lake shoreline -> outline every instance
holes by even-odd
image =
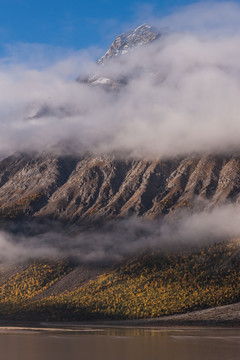
[[[0,332],[4,329],[9,330],[14,329],[25,330],[53,331],[68,331],[79,328],[80,329],[89,328],[93,329],[110,328],[122,328],[155,329],[174,329],[178,328],[185,329],[231,329],[240,329],[240,322],[238,321],[215,322],[199,321],[200,322],[194,321],[195,322],[187,321],[161,321],[163,320],[149,321],[147,318],[142,320],[120,320],[92,321],[52,322],[39,322],[5,321],[0,320]]]
[[[54,321],[40,321],[8,320],[0,319],[0,329],[3,327],[15,327],[48,328],[54,327],[57,328],[65,329],[73,327],[110,327],[157,328],[181,327],[194,328],[192,327],[201,328],[240,328],[240,302],[234,304],[201,310],[194,311],[181,314],[172,315],[155,318],[124,320],[95,320],[73,321],[66,321],[62,322]]]

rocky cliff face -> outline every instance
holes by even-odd
[[[196,206],[203,208],[232,201],[238,203],[240,196],[240,156],[190,156],[183,159],[174,159],[154,161],[120,159],[113,156],[105,156],[97,157],[86,155],[81,157],[67,156],[57,156],[48,154],[34,155],[17,154],[1,161],[0,166],[0,199],[1,219],[37,218],[52,219],[70,222],[90,221],[95,218],[100,216],[106,219],[130,216],[140,216],[155,218],[170,214],[182,208],[191,210]]]

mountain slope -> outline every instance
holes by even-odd
[[[101,244],[100,257],[87,263],[88,256],[78,258],[76,234],[84,239],[83,229],[94,230],[109,220],[136,217],[153,219],[171,216],[181,210],[188,213],[230,203],[240,203],[240,153],[218,154],[192,154],[167,158],[134,158],[122,153],[100,155],[70,150],[71,146],[66,140],[67,149],[56,146],[42,153],[17,153],[0,160],[0,217],[2,228],[15,234],[11,238],[4,234],[0,240],[4,252],[8,248],[8,244],[20,251],[21,260],[29,259],[22,264],[0,271],[0,314],[6,318],[70,320],[113,318],[141,318],[167,315],[228,304],[240,301],[239,274],[240,269],[239,242],[219,243],[200,250],[192,252],[166,253],[166,251],[142,254],[131,259],[126,259],[112,267],[107,261],[116,259],[108,242]],[[142,25],[134,31],[120,35],[113,43],[109,50],[99,61],[100,72],[112,61],[126,55],[129,49],[149,44],[162,36],[148,25]],[[89,85],[102,87],[94,89],[109,95],[105,90],[111,91],[114,98],[120,93],[112,91],[122,89],[128,81],[126,77],[111,78],[98,74],[86,80]],[[71,260],[34,260],[38,247],[31,247],[31,237],[40,248],[47,243],[50,257],[51,239],[55,254],[63,254],[53,242],[58,240],[60,250],[74,247],[68,254]],[[134,248],[124,227],[116,247],[120,259],[132,253],[129,248]],[[63,108],[55,109],[39,106],[28,119],[39,119],[47,114],[64,118],[68,111]],[[87,255],[91,246],[98,251],[97,242],[104,240],[105,233],[96,240],[90,230],[88,236],[81,244],[81,251]],[[144,240],[144,248],[147,244],[144,231],[140,230],[135,236]],[[121,245],[127,242],[127,252],[120,255]],[[47,226],[42,230],[35,225],[39,222]],[[112,241],[118,226],[114,223],[114,232],[110,234]],[[25,231],[23,224],[32,225]],[[172,244],[178,243],[178,237]],[[19,263],[20,259],[12,258]],[[19,236],[14,237],[17,230]],[[67,227],[74,224],[78,226]],[[51,231],[55,237],[50,236]]]
[[[97,157],[88,155],[82,156],[58,156],[44,153],[40,155],[31,155],[19,154],[0,161],[0,213],[2,219],[37,218],[55,219],[70,222],[79,222],[100,216],[107,219],[134,215],[155,218],[163,216],[182,208],[192,210],[196,202],[202,209],[229,202],[238,202],[240,190],[240,156],[192,156],[181,159],[173,159],[158,161],[134,160],[120,159],[114,156],[105,156]]]
[[[40,320],[68,320],[111,319],[131,319],[161,316],[208,308],[233,303],[240,301],[240,289],[239,274],[240,268],[239,241],[224,242],[192,251],[183,251],[178,253],[164,252],[152,254],[148,253],[137,256],[121,264],[116,264],[113,268],[106,271],[99,269],[93,273],[94,267],[87,275],[88,280],[76,276],[74,266],[64,260],[52,262],[40,261],[29,264],[26,268],[18,270],[8,278],[5,278],[0,287],[0,316],[5,319]]]

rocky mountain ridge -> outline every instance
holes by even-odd
[[[146,46],[159,39],[163,37],[166,33],[166,29],[159,30],[153,27],[146,24],[141,25],[132,31],[126,32],[118,36],[111,45],[107,51],[97,62],[101,67],[98,72],[89,78],[84,81],[93,86],[100,86],[105,89],[110,91],[114,90],[118,90],[128,83],[131,75],[125,76],[122,74],[117,76],[109,75],[107,70],[107,66],[113,61],[120,60],[124,56],[129,55],[130,52],[137,48]],[[77,81],[83,81],[80,77]]]
[[[240,154],[216,155],[191,155],[181,158],[150,160],[128,158],[124,155],[118,156],[112,155],[98,156],[89,154],[73,155],[58,155],[46,152],[41,154],[15,154],[0,161],[0,218],[5,219],[34,218],[59,220],[73,223],[77,222],[90,221],[98,217],[109,219],[130,216],[142,216],[150,218],[157,218],[173,213],[181,208],[193,210],[196,205],[202,209],[228,202],[238,202],[240,194]],[[107,52],[98,62],[102,65],[117,57],[124,55],[128,49],[149,44],[163,35],[149,25],[144,24],[133,31],[118,36]],[[89,84],[108,85],[110,90],[119,85],[124,79],[113,80],[100,77],[98,75],[88,80]],[[34,117],[42,117],[39,111]],[[50,112],[49,108],[45,108],[45,112]]]
[[[89,155],[81,156],[58,156],[44,153],[32,155],[17,154],[5,159],[0,162],[0,212],[2,219],[36,218],[52,219],[74,223],[79,223],[99,217],[109,219],[133,216],[143,216],[149,218],[158,218],[172,213],[183,208],[192,211],[196,205],[202,209],[230,202],[239,202],[240,196],[240,156],[221,155],[191,156],[180,159],[157,160],[152,161],[133,159],[123,159],[113,156],[93,156]]]
[[[104,64],[111,59],[115,58],[119,56],[127,54],[130,51],[128,50],[133,48],[146,45],[161,37],[162,35],[158,30],[153,27],[146,24],[142,24],[142,25],[133,30],[122,34],[117,37],[111,45],[107,52],[98,60],[97,64]]]

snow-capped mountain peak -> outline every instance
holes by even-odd
[[[110,59],[120,55],[124,55],[128,52],[130,48],[141,46],[150,43],[161,36],[157,29],[153,27],[146,24],[142,24],[142,25],[136,28],[135,30],[121,34],[116,38],[105,55],[101,57],[98,61],[99,64],[103,64]]]

